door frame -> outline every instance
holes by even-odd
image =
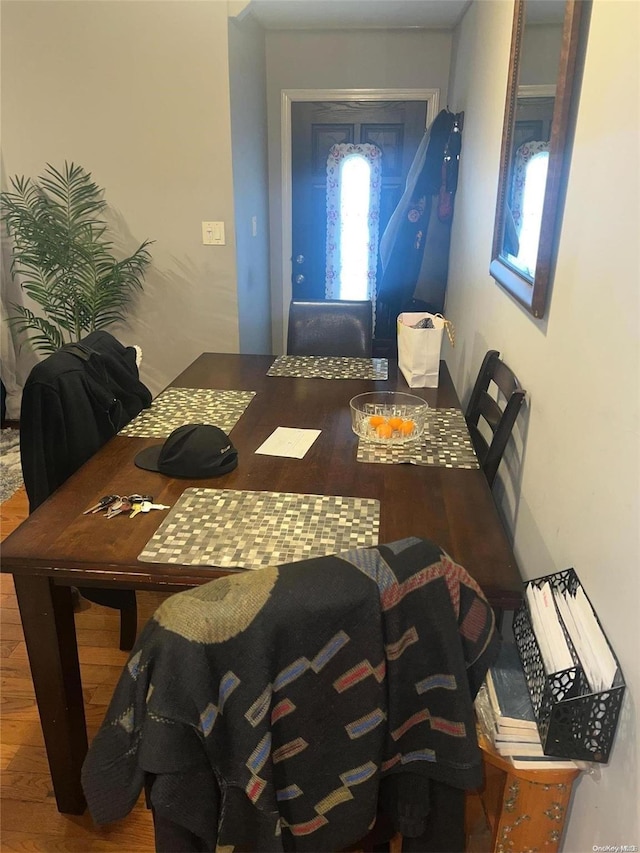
[[[282,352],[286,353],[288,309],[292,294],[291,280],[292,274],[292,175],[291,109],[293,102],[334,101],[426,101],[426,128],[430,125],[438,114],[440,89],[282,89],[281,94],[281,184],[282,218],[281,226],[282,242],[282,281],[283,285],[282,318]]]

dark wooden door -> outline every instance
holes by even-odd
[[[338,143],[373,143],[382,150],[382,177],[379,235],[380,237],[403,192],[407,174],[425,130],[426,120],[426,102],[408,101],[350,101],[346,102],[293,102],[292,109],[292,291],[293,299],[323,299],[325,295],[326,251],[326,176],[327,158],[332,145]]]

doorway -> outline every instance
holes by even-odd
[[[292,103],[291,128],[292,176],[292,295],[295,300],[324,299],[328,263],[327,235],[332,235],[331,243],[338,242],[334,252],[345,276],[341,283],[339,271],[331,298],[370,299],[377,276],[377,242],[402,194],[409,168],[424,134],[426,125],[426,103],[419,101],[380,101],[304,102]],[[334,219],[343,219],[328,229],[329,208]],[[376,155],[371,167],[366,156]],[[328,203],[328,188],[332,199],[331,208]],[[369,257],[367,251],[369,244],[374,248]]]
[[[293,293],[292,282],[294,266],[292,218],[293,212],[292,169],[292,107],[297,102],[390,102],[394,101],[421,102],[426,105],[426,117],[422,131],[434,121],[439,109],[439,89],[381,90],[348,90],[340,89],[302,90],[283,90],[281,94],[281,194],[282,259],[281,274],[282,288],[281,321],[277,325],[279,334],[274,334],[274,342],[280,337],[282,352],[286,352],[286,338],[288,309]],[[321,236],[318,243],[323,247],[324,243]]]

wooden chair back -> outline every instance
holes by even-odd
[[[316,301],[291,301],[289,314],[287,351],[289,355],[341,356],[353,357],[372,357],[372,324],[373,318],[371,301],[333,300],[318,300]]]
[[[490,486],[492,486],[512,430],[526,394],[514,372],[500,358],[500,352],[491,349],[485,356],[473,389],[466,412],[465,417],[475,451]],[[488,441],[480,428],[481,418],[488,426],[493,436]],[[492,382],[498,387],[499,393],[495,398],[489,391],[489,387]]]

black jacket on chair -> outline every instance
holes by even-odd
[[[143,409],[151,406],[151,393],[139,379],[135,347],[125,347],[110,334],[103,331],[95,331],[76,344],[67,345],[35,366],[28,377],[23,391],[20,421],[20,443],[23,474],[31,513],[36,508],[103,445]]]

